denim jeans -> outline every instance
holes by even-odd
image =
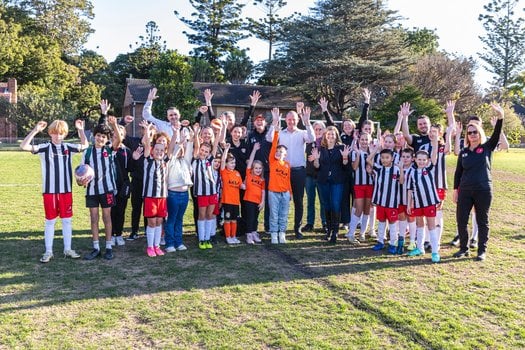
[[[319,188],[320,192],[321,202],[323,203],[325,210],[338,213],[341,211],[341,203],[344,185],[341,183],[337,183],[335,184],[328,181],[324,183],[319,183],[317,184]]]
[[[320,215],[323,226],[326,222],[324,207],[321,197],[320,191],[317,185],[317,179],[312,176],[306,176],[305,187],[307,198],[307,218],[306,223],[313,226],[315,221],[315,211],[316,189],[319,195],[320,207]]]
[[[276,192],[268,191],[269,202],[270,210],[270,232],[286,232],[288,220],[288,215],[290,203],[290,192]]]
[[[189,196],[188,191],[182,192],[172,191],[168,191],[167,203],[168,215],[165,227],[165,237],[166,247],[177,247],[183,244],[182,238],[183,230],[183,217],[189,201]]]

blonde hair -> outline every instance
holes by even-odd
[[[69,131],[68,126],[68,125],[65,121],[61,120],[56,120],[51,123],[51,124],[48,129],[48,133],[49,135],[54,134],[63,135],[67,135]]]
[[[335,145],[341,144],[341,141],[340,136],[338,130],[335,126],[328,126],[325,130],[323,134],[321,142],[321,146],[327,148],[328,146],[326,136],[329,131],[334,131],[336,136]]]
[[[480,144],[482,144],[486,142],[486,136],[482,127],[479,123],[473,122],[469,122],[465,130],[465,140],[464,138],[465,147],[470,147],[470,144],[468,136],[468,128],[471,127],[475,128],[478,132],[480,136]]]

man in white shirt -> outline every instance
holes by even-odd
[[[152,104],[154,99],[158,98],[156,88],[152,88],[149,92],[146,104],[144,106],[142,114],[143,119],[154,124],[159,132],[165,132],[171,137],[173,136],[173,132],[172,125],[178,128],[180,127],[179,121],[180,119],[180,112],[177,108],[173,107],[168,108],[166,112],[168,121],[164,121],[156,118],[152,115]]]

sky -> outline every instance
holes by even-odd
[[[113,61],[118,54],[133,51],[129,45],[139,41],[139,36],[145,34],[145,24],[150,21],[155,21],[162,37],[166,41],[168,49],[176,49],[179,53],[187,54],[192,50],[183,31],[189,29],[173,14],[176,9],[183,17],[189,17],[193,9],[187,0],[133,0],[119,1],[93,0],[95,16],[92,26],[95,30],[85,47],[93,50],[104,56],[108,62]],[[478,20],[478,15],[483,12],[483,5],[490,0],[386,0],[386,7],[396,11],[404,19],[399,22],[408,29],[413,27],[434,29],[439,37],[440,49],[462,56],[476,58],[479,67],[476,72],[476,82],[482,87],[488,87],[491,77],[483,68],[476,52],[482,52],[483,46],[478,37],[484,34],[482,24]],[[255,62],[266,59],[268,48],[267,44],[255,38],[239,41],[240,47],[249,49],[249,56]],[[288,4],[280,14],[285,15],[297,12],[305,15],[314,4],[314,0],[288,0]],[[255,18],[263,17],[263,13],[248,0],[240,0],[246,3],[243,15]],[[522,2],[518,8],[524,8],[525,0],[519,0]]]

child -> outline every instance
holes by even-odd
[[[408,197],[408,188],[407,186],[408,180],[412,175],[412,173],[415,169],[413,165],[414,151],[410,148],[406,148],[401,151],[401,163],[404,170],[404,178],[405,180],[401,187],[400,200],[400,204],[398,210],[399,235],[404,237],[408,225],[409,233],[409,243],[407,250],[411,251],[415,249],[416,227],[415,217],[407,213]],[[398,245],[397,254],[403,254],[403,247]]]
[[[234,156],[228,153],[231,145],[227,142],[221,161],[220,173],[222,184],[222,196],[221,201],[224,213],[224,228],[227,244],[238,244],[241,242],[236,238],[237,226],[237,218],[239,214],[240,196],[240,189],[244,187],[240,173],[235,168],[236,164],[236,160]]]
[[[260,144],[258,142],[253,145],[252,151],[248,160],[245,184],[246,190],[243,198],[246,206],[246,229],[247,233],[246,242],[249,244],[260,243],[261,241],[257,231],[259,210],[260,212],[265,206],[265,182],[263,175],[264,166],[262,162],[257,160],[254,161],[255,155],[260,148]]]
[[[86,195],[86,205],[89,209],[93,244],[93,250],[88,254],[84,256],[84,260],[92,260],[100,256],[99,235],[99,205],[102,209],[102,217],[105,229],[106,249],[104,256],[105,260],[112,260],[114,257],[111,242],[112,232],[111,213],[111,209],[115,204],[115,194],[116,190],[115,177],[115,167],[113,155],[113,151],[117,151],[122,140],[121,136],[117,129],[117,122],[115,117],[109,115],[108,122],[111,128],[105,124],[100,124],[95,127],[93,132],[94,136],[94,144],[88,148],[83,157],[83,163],[88,164],[93,168],[95,174],[93,180],[87,184]],[[112,130],[116,134],[112,147],[106,145],[111,138]]]
[[[48,131],[52,141],[37,145],[31,145],[32,141],[37,134],[46,128],[47,122],[39,121],[34,128],[21,143],[20,148],[25,151],[30,151],[34,154],[39,154],[41,162],[43,186],[43,197],[45,216],[45,228],[44,232],[45,252],[39,262],[48,263],[53,256],[53,243],[56,218],[61,217],[63,230],[64,256],[75,259],[81,256],[71,249],[72,233],[72,183],[73,179],[72,172],[71,155],[82,151],[89,146],[84,130],[84,123],[81,119],[74,122],[82,144],[62,143],[68,132],[68,126],[66,122],[61,120],[55,120],[50,125]]]
[[[399,169],[394,163],[394,150],[387,148],[381,150],[379,154],[380,158],[380,164],[374,162],[374,157],[380,147],[371,144],[370,148],[371,152],[367,162],[373,169],[375,175],[374,182],[374,187],[373,202],[376,206],[376,214],[379,222],[378,229],[378,242],[372,249],[376,251],[384,249],[384,241],[386,233],[386,222],[388,219],[390,236],[390,242],[388,250],[389,254],[396,254],[399,248],[402,250],[404,243],[404,232],[399,234],[397,223],[398,219],[398,212],[400,188],[404,181],[404,172],[402,166]]]
[[[424,232],[425,218],[428,227],[432,251],[431,260],[435,263],[440,262],[439,249],[439,238],[436,229],[436,205],[440,202],[435,184],[435,166],[437,158],[438,145],[436,135],[430,134],[432,153],[430,157],[427,151],[423,150],[417,151],[415,161],[417,168],[413,172],[410,178],[408,186],[409,191],[407,213],[416,217],[417,230],[416,231],[417,247],[408,253],[409,256],[414,256],[423,255],[425,251],[424,246]]]
[[[287,153],[287,148],[283,145],[278,145],[280,116],[278,108],[273,108],[272,113],[274,132],[270,154],[269,163],[270,173],[268,191],[268,196],[270,211],[270,231],[272,244],[286,243],[285,231],[287,227],[289,206],[292,191],[290,182],[291,174],[291,168],[289,163],[285,160]]]

